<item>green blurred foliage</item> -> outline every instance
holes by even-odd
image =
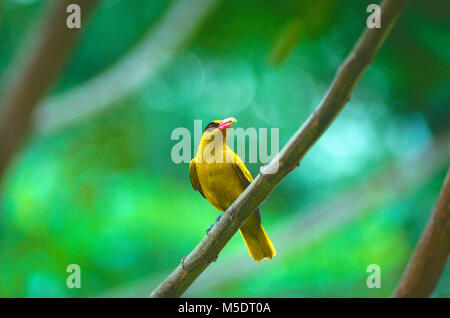
[[[191,188],[187,164],[174,164],[169,156],[172,148],[171,132],[179,126],[193,130],[193,120],[201,119],[204,125],[211,120],[232,116],[238,118],[238,127],[279,128],[281,147],[309,115],[324,95],[338,67],[358,38],[365,25],[367,1],[250,1],[226,0],[220,5],[185,49],[161,73],[102,114],[47,136],[31,136],[12,164],[2,188],[0,208],[0,297],[89,297],[103,295],[117,289],[115,296],[125,295],[120,290],[143,280],[147,289],[131,291],[133,296],[146,296],[204,236],[205,230],[219,213]],[[443,0],[412,1],[356,89],[352,99],[334,123],[303,160],[301,166],[276,188],[262,207],[264,226],[269,234],[306,209],[328,201],[394,163],[407,162],[424,151],[449,130],[450,51],[449,3]],[[259,271],[205,290],[196,296],[221,297],[387,297],[391,295],[437,198],[447,167],[443,166],[408,192],[397,194],[393,200],[368,208],[370,212],[284,255],[280,252],[272,262],[263,262]],[[169,7],[171,1],[109,0],[101,3],[92,20],[86,23],[82,37],[62,77],[48,95],[65,92],[101,73],[130,51],[155,25]],[[7,88],[16,57],[32,32],[49,1],[4,0],[1,5],[0,30],[0,88]],[[82,289],[67,289],[66,266],[75,263],[82,268]],[[374,263],[382,267],[382,289],[368,289],[366,267]],[[231,258],[245,247],[237,234],[218,259]],[[450,297],[450,275],[447,267],[434,295],[438,297]],[[249,168],[255,177],[262,163],[248,163]]]

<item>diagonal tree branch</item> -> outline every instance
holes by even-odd
[[[393,297],[429,297],[433,291],[446,264],[450,253],[450,168],[449,168],[436,205],[425,229],[424,230],[406,269],[396,290]]]
[[[450,132],[438,137],[433,144],[427,147],[413,158],[402,160],[379,171],[368,179],[354,185],[351,189],[341,191],[335,196],[310,208],[303,209],[302,213],[296,213],[291,217],[271,230],[270,236],[276,244],[277,251],[280,257],[287,255],[312,241],[351,223],[357,218],[379,212],[381,207],[391,205],[397,200],[413,192],[447,166],[450,155]],[[224,282],[237,281],[266,268],[250,259],[246,260],[247,252],[242,249],[240,253],[220,262],[212,267],[196,280],[185,295],[189,297],[198,297],[215,287],[222,286]],[[417,173],[411,174],[411,170]],[[141,295],[146,295],[143,291]]]
[[[400,14],[406,5],[407,0],[384,0],[381,5],[381,28],[368,29],[364,32],[347,58],[340,67],[325,97],[316,109],[308,119],[293,136],[277,156],[266,166],[261,169],[260,173],[251,184],[227,210],[209,233],[197,246],[191,253],[184,258],[179,266],[152,292],[151,297],[179,297],[210,264],[217,259],[218,254],[237,231],[241,225],[259,206],[282,179],[297,167],[305,154],[326,130],[350,98],[355,87],[363,73],[374,57]]]
[[[296,213],[271,229],[270,236],[276,246],[279,257],[288,256],[318,237],[322,237],[350,224],[358,218],[378,213],[382,206],[388,206],[417,190],[422,185],[428,181],[447,165],[450,157],[450,130],[435,139],[433,143],[411,158],[403,159],[389,164],[373,174],[368,179],[355,183],[351,188],[340,191],[327,200],[321,200],[309,207],[303,207],[301,212]],[[247,250],[241,249],[225,259],[224,258],[199,277],[184,294],[189,297],[198,297],[228,282],[244,279],[248,275],[258,273],[268,268],[247,257]],[[145,297],[148,293],[148,286],[156,285],[165,277],[164,270],[143,278],[135,282],[118,287],[95,296],[100,298],[135,297]],[[411,175],[411,171],[418,172]]]
[[[16,77],[11,81],[11,85],[6,91],[4,98],[0,103],[0,180],[13,154],[30,128],[32,114],[40,100],[59,75],[76,40],[80,33],[80,29],[69,29],[66,25],[67,16],[66,9],[68,5],[74,3],[80,5],[83,20],[99,1],[97,0],[57,0],[52,6],[39,29],[40,31],[29,54],[23,56],[24,62]]]

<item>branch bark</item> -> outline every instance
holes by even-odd
[[[396,290],[393,297],[429,297],[433,291],[446,264],[450,253],[450,168],[449,168],[438,200],[428,223],[424,230],[406,269]]]
[[[80,29],[69,29],[66,25],[67,14],[66,9],[69,4],[74,3],[80,5],[83,20],[93,9],[99,0],[65,0],[61,1],[55,1],[39,29],[38,37],[29,54],[25,54],[22,67],[19,71],[17,77],[11,81],[11,85],[6,91],[4,98],[0,103],[1,107],[0,112],[0,181],[13,154],[30,128],[32,114],[39,101],[61,72],[73,45],[80,33]]]
[[[400,14],[406,5],[407,0],[384,0],[381,5],[381,29],[367,29],[362,35],[344,62],[340,67],[325,97],[309,118],[293,136],[277,156],[266,166],[261,169],[260,173],[251,184],[232,205],[228,208],[219,221],[190,254],[183,258],[180,265],[152,292],[151,297],[179,297],[210,264],[217,259],[219,253],[243,223],[259,206],[282,179],[297,167],[305,154],[326,130],[350,98],[355,87],[363,73],[374,57]]]

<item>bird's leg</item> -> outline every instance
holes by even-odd
[[[209,234],[209,232],[213,227],[220,219],[223,215],[223,213],[221,214],[216,217],[216,222],[215,224],[211,224],[206,230],[206,234]]]
[[[209,235],[209,231],[211,230],[214,225],[215,224],[211,224],[206,230],[206,234]]]

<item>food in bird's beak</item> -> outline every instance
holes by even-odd
[[[235,118],[231,117],[229,118],[227,118],[221,121],[217,128],[220,130],[222,130],[226,128],[230,128],[233,124],[237,122],[237,120]]]

